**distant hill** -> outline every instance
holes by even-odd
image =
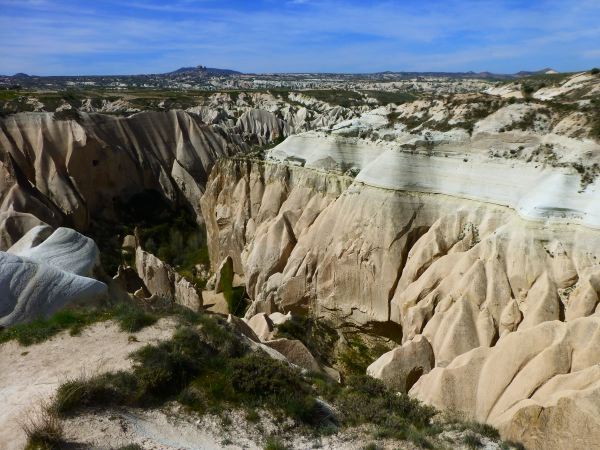
[[[559,72],[551,68],[544,68],[544,69],[537,71],[521,71],[515,74],[516,77],[525,77],[535,75],[558,74]]]
[[[167,73],[163,75],[182,75],[187,74],[192,75],[217,76],[238,75],[242,73],[234,70],[227,69],[211,68],[200,65],[195,67],[182,67],[174,71]]]

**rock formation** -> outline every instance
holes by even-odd
[[[243,276],[253,303],[248,314],[282,312],[310,313],[367,330],[385,327],[387,333],[404,344],[372,365],[369,372],[405,390],[417,382],[411,393],[442,408],[459,408],[475,419],[498,425],[504,434],[540,449],[546,428],[532,411],[545,411],[554,428],[551,440],[564,443],[572,420],[581,417],[582,428],[597,427],[587,403],[599,404],[592,387],[600,378],[590,369],[592,362],[573,368],[550,355],[537,370],[542,378],[534,388],[513,390],[498,407],[494,394],[485,410],[478,410],[485,389],[505,389],[496,386],[493,374],[502,370],[499,366],[487,373],[485,383],[479,374],[482,363],[514,348],[550,328],[575,330],[600,313],[597,280],[600,269],[600,211],[598,207],[600,145],[591,135],[590,122],[580,123],[578,134],[563,125],[568,118],[542,102],[506,104],[494,96],[453,101],[419,101],[393,108],[380,108],[325,130],[294,135],[267,153],[266,161],[221,161],[213,168],[201,204],[209,236],[209,249],[213,263],[231,257],[235,272]],[[561,388],[555,376],[572,372],[571,392]],[[469,385],[452,396],[445,392],[454,388],[450,381]],[[559,346],[566,356],[575,345],[570,341]],[[575,448],[586,448],[587,438],[574,442]],[[534,352],[540,352],[551,343],[544,341]],[[523,369],[525,362],[516,364],[514,375]],[[459,377],[453,367],[466,367]],[[581,95],[592,95],[595,84]]]
[[[92,304],[105,298],[108,291],[105,284],[92,278],[98,266],[99,260],[98,248],[92,240],[70,229],[59,228],[48,237],[40,242],[40,235],[48,234],[44,228],[38,227],[33,229],[14,245],[9,252],[0,252],[0,325],[4,326],[31,321],[36,318],[47,317],[64,307],[75,303]]]
[[[183,277],[167,264],[155,256],[145,251],[139,247],[136,249],[135,262],[138,275],[144,284],[144,289],[141,291],[146,291],[153,295],[173,303],[177,303],[194,311],[198,311],[203,306],[202,297],[198,293],[194,285]]]
[[[592,316],[567,322],[551,321],[503,336],[494,347],[479,347],[457,357],[446,367],[437,367],[418,381],[411,391],[412,395],[433,405],[458,411],[471,419],[490,423],[498,428],[506,438],[520,441],[529,449],[565,448],[578,449],[595,448],[600,438],[600,368],[600,354],[597,350],[600,336],[600,317]]]

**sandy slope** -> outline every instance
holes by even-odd
[[[121,332],[116,324],[109,322],[96,324],[84,330],[81,335],[72,337],[66,332],[60,334],[48,341],[28,347],[24,347],[13,341],[0,345],[0,425],[0,447],[5,450],[21,449],[26,439],[19,424],[27,418],[27,414],[39,405],[40,401],[50,399],[57,387],[68,378],[105,371],[124,369],[130,367],[131,363],[127,358],[130,353],[148,343],[152,343],[169,338],[175,327],[173,319],[162,319],[155,325],[134,334],[137,341],[129,339],[130,334]]]

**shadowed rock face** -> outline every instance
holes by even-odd
[[[218,127],[203,124],[198,116],[179,111],[165,112],[144,112],[128,118],[82,113],[79,121],[55,119],[52,114],[42,113],[17,114],[3,119],[0,130],[0,145],[5,161],[10,157],[14,171],[20,173],[20,183],[13,185],[2,205],[2,213],[12,207],[16,212],[28,212],[53,226],[65,222],[81,230],[86,230],[91,217],[115,218],[114,200],[125,200],[137,193],[147,190],[157,191],[167,200],[175,204],[184,201],[199,211],[198,203],[208,172],[217,158],[232,154],[245,147],[242,140]]]

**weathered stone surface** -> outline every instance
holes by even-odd
[[[198,293],[193,285],[183,277],[176,272],[172,267],[165,263],[155,256],[145,251],[138,247],[136,250],[136,270],[145,287],[150,294],[154,295],[197,311],[203,306],[202,298]]]
[[[128,293],[133,293],[137,297],[145,298],[151,295],[147,290],[142,280],[134,268],[121,265],[119,265],[117,274],[113,278],[116,284],[123,290]]]
[[[567,322],[549,321],[505,335],[491,348],[482,347],[474,349],[456,358],[446,367],[437,367],[419,379],[409,393],[414,396],[439,408],[458,410],[473,420],[488,422],[497,427],[505,438],[521,441],[529,449],[565,448],[574,449],[594,448],[600,439],[600,353],[596,350],[600,344],[600,316],[591,316]]]
[[[292,320],[292,316],[291,312],[286,313],[288,314],[283,314],[279,312],[275,312],[271,314],[269,314],[269,318],[275,326],[278,326],[283,324],[291,320]]]
[[[413,386],[422,375],[428,373],[434,366],[434,357],[433,350],[426,338],[422,335],[417,335],[411,340],[398,347],[384,354],[374,362],[367,369],[367,374],[375,378],[381,379],[387,386],[405,393]]]
[[[204,290],[202,292],[203,304],[207,309],[207,310],[212,312],[221,314],[226,315],[230,314],[228,304],[223,293],[215,293],[214,291],[210,291]]]
[[[100,265],[100,254],[98,248],[93,240],[71,229],[61,227],[54,231],[47,239],[35,246],[16,252],[19,256],[56,267],[62,270],[79,275],[91,277],[96,272]]]
[[[215,287],[214,289],[217,294],[224,291],[229,291],[232,289],[232,285],[234,273],[233,268],[233,259],[229,256],[223,260],[219,266],[216,272]]]
[[[258,313],[245,322],[248,324],[248,325],[255,333],[259,338],[262,342],[269,340],[273,333],[274,327],[273,323],[267,314],[263,313]]]
[[[229,323],[236,329],[241,333],[250,339],[255,342],[259,342],[260,344],[260,340],[258,337],[249,325],[242,319],[238,317],[228,313],[227,322]]]
[[[276,350],[285,356],[289,362],[310,371],[321,372],[321,367],[314,357],[302,342],[298,340],[292,340],[284,338],[265,341],[264,344]]]
[[[123,239],[122,243],[121,248],[125,251],[133,253],[137,247],[137,241],[135,236],[133,235],[126,235]]]
[[[59,228],[46,239],[32,247],[31,244],[37,240],[38,235],[35,231],[24,237],[24,242],[10,253],[0,252],[0,326],[6,326],[29,321],[39,317],[46,317],[66,306],[77,303],[90,304],[105,299],[109,288],[103,283],[91,278],[98,264],[98,249],[92,240],[70,229]],[[44,231],[38,230],[43,235]]]
[[[18,254],[23,251],[30,249],[38,245],[48,238],[52,234],[53,230],[51,226],[45,225],[38,225],[29,230],[26,234],[7,250],[8,253]]]

